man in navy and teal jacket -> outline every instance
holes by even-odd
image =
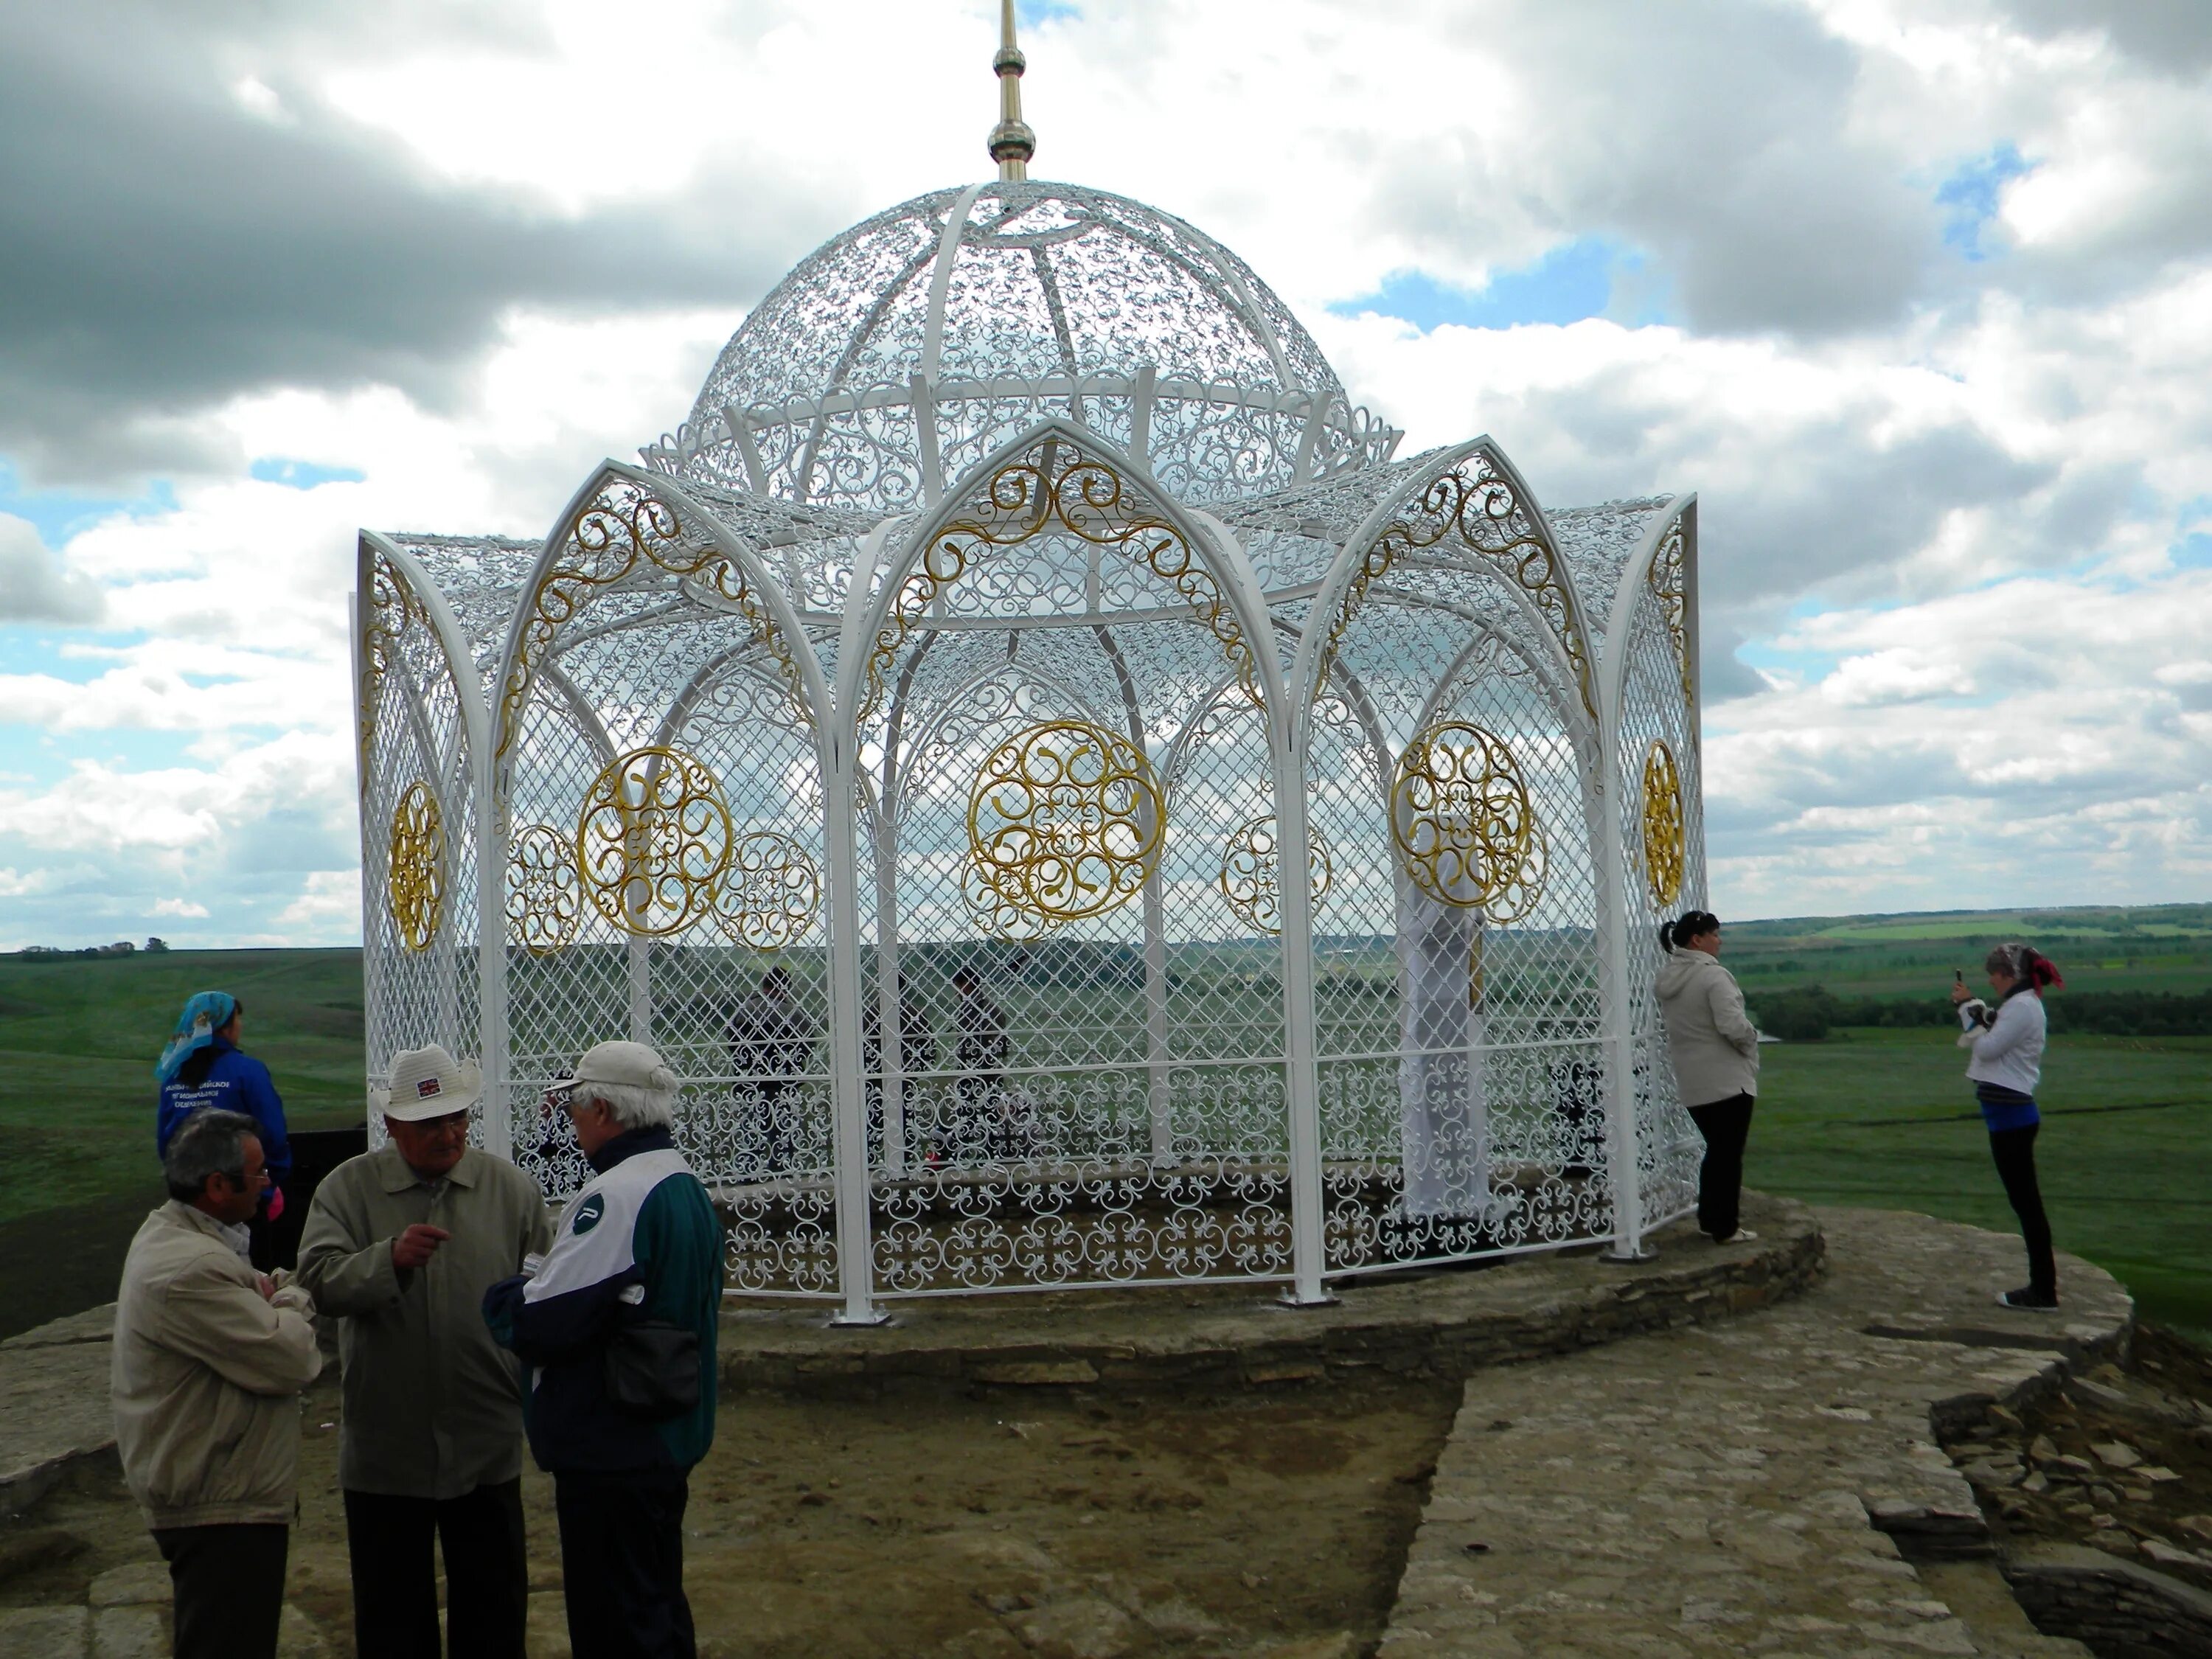
[[[715,1337],[723,1275],[722,1227],[705,1190],[673,1146],[671,1126],[678,1080],[652,1049],[636,1042],[609,1042],[586,1053],[569,1086],[568,1115],[595,1173],[561,1217],[552,1247],[533,1273],[501,1281],[486,1292],[483,1310],[495,1339],[528,1364],[524,1417],[534,1459],[555,1477],[571,1646],[578,1659],[692,1657],[696,1649],[683,1584],[682,1528],[690,1470],[712,1445],[716,1395]],[[623,1400],[610,1375],[625,1373]]]

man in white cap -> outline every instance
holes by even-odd
[[[527,1575],[520,1484],[522,1430],[518,1368],[492,1340],[478,1310],[486,1291],[550,1245],[551,1223],[542,1193],[528,1173],[468,1146],[469,1115],[482,1097],[481,1075],[437,1046],[394,1054],[379,1100],[388,1142],[341,1165],[318,1187],[300,1243],[298,1276],[325,1314],[342,1316],[343,1402],[339,1468],[347,1521],[358,1651],[383,1659],[438,1659],[441,1649],[433,1538],[442,1543],[446,1569],[448,1652],[487,1659],[520,1659],[525,1651]]]
[[[532,1366],[525,1408],[532,1453],[555,1478],[568,1619],[574,1659],[694,1659],[693,1624],[683,1586],[682,1527],[690,1471],[712,1444],[716,1394],[715,1336],[723,1274],[723,1228],[706,1192],[674,1147],[672,1130],[678,1079],[647,1046],[609,1041],[585,1054],[568,1087],[567,1110],[580,1146],[595,1172],[561,1217],[553,1246],[536,1273],[495,1285],[484,1298],[483,1315],[500,1340]]]

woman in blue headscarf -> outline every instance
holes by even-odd
[[[157,1121],[157,1154],[164,1152],[175,1128],[194,1113],[211,1107],[242,1112],[254,1119],[270,1181],[262,1210],[248,1225],[257,1266],[268,1267],[267,1224],[283,1213],[284,1186],[291,1164],[285,1113],[266,1066],[238,1048],[243,1004],[228,993],[204,991],[190,998],[155,1069],[160,1092]]]

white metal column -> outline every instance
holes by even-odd
[[[849,729],[838,731],[825,795],[825,845],[828,855],[830,981],[836,1218],[842,1307],[832,1323],[877,1325],[887,1318],[873,1305],[870,1181],[866,1154],[860,1008],[860,957],[866,947],[860,933],[857,898],[857,793],[854,772],[856,738]]]

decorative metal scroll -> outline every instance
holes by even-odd
[[[1275,936],[1281,932],[1278,821],[1273,814],[1250,819],[1232,832],[1224,850],[1218,883],[1233,914],[1253,930]],[[1329,890],[1333,882],[1333,865],[1328,844],[1319,832],[1310,828],[1308,869],[1310,896],[1316,906]]]
[[[751,628],[753,641],[772,650],[797,708],[807,708],[802,678],[787,642],[736,565],[708,538],[688,538],[674,507],[630,480],[616,480],[603,487],[578,516],[562,555],[545,571],[527,599],[519,649],[501,689],[499,755],[512,747],[532,680],[559,631],[598,593],[647,565],[678,578],[690,578],[732,605]]]
[[[620,931],[639,936],[665,937],[687,928],[709,913],[732,854],[732,823],[717,781],[699,761],[672,747],[645,747],[621,754],[601,771],[586,793],[576,833],[576,862],[584,891],[600,915]]]
[[[373,742],[383,684],[409,625],[428,620],[421,603],[403,575],[383,553],[376,552],[369,558],[368,603],[362,622],[360,742],[364,763],[361,769],[362,789],[368,789],[370,774],[367,762]]]
[[[518,829],[512,840],[507,871],[504,908],[512,938],[533,957],[553,957],[573,942],[580,923],[580,882],[574,841],[550,826],[534,823]]]
[[[1675,518],[1655,554],[1645,579],[1650,592],[1660,604],[1677,664],[1686,706],[1694,701],[1686,633],[1687,607],[1685,529],[1680,516]]]
[[[1431,482],[1382,529],[1369,546],[1334,610],[1319,668],[1325,680],[1346,632],[1373,586],[1402,559],[1452,540],[1513,583],[1536,605],[1570,664],[1582,702],[1593,721],[1597,718],[1595,680],[1582,622],[1561,557],[1537,531],[1535,519],[1513,485],[1478,451]]]
[[[963,865],[961,896],[976,928],[992,937],[1010,943],[1026,943],[1046,936],[1060,926],[1060,919],[1021,906],[994,886],[983,870],[971,860]]]
[[[905,579],[873,643],[867,667],[862,719],[875,711],[885,692],[885,677],[903,644],[942,592],[959,579],[984,548],[1018,546],[1056,525],[1094,545],[1121,549],[1174,588],[1224,649],[1246,695],[1256,702],[1260,697],[1254,653],[1223,593],[1192,546],[1172,524],[1141,503],[1114,465],[1085,454],[1069,437],[1054,434],[995,472],[971,505],[973,511],[936,533]]]
[[[791,836],[764,830],[744,836],[736,842],[712,902],[715,921],[723,933],[734,941],[760,953],[772,953],[787,948],[807,934],[818,912],[822,886],[817,867],[802,846]]]
[[[1649,896],[1654,909],[1663,909],[1674,904],[1680,896],[1685,866],[1686,817],[1678,765],[1666,743],[1654,740],[1644,759],[1642,781],[1642,811],[1644,869]]]
[[[1419,890],[1438,902],[1462,908],[1482,908],[1497,920],[1517,919],[1531,911],[1541,894],[1545,860],[1543,838],[1521,769],[1504,740],[1481,727],[1457,720],[1434,725],[1408,744],[1399,763],[1391,791],[1392,834],[1409,878]]]
[[[417,780],[404,792],[394,811],[389,834],[388,899],[399,944],[404,950],[417,953],[428,951],[436,936],[441,921],[446,884],[446,840],[438,799],[425,782]]]
[[[970,868],[997,903],[1054,924],[1109,913],[1139,891],[1162,848],[1164,812],[1158,780],[1147,759],[1127,740],[1101,726],[1077,720],[1040,723],[1005,740],[987,757],[971,790],[969,817]]]

